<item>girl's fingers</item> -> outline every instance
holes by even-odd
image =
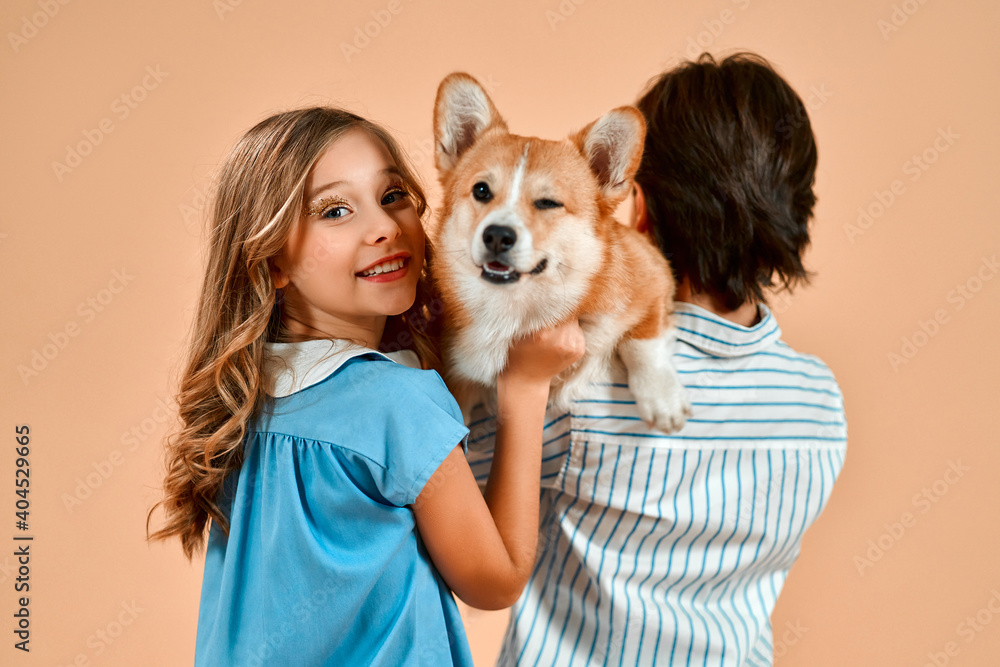
[[[548,379],[556,375],[574,363],[584,354],[586,345],[583,333],[578,321],[574,318],[549,328],[541,330],[528,337],[514,342],[509,352],[507,368],[505,374],[516,374]]]

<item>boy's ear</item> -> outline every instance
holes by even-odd
[[[435,104],[433,124],[435,143],[435,159],[437,168],[443,173],[450,172],[454,168],[461,156],[488,128],[495,127],[506,130],[505,123],[482,86],[470,75],[456,71],[448,76],[440,83]]]
[[[633,225],[636,230],[643,234],[650,234],[649,216],[644,193],[640,185],[633,181],[634,195]]]
[[[268,268],[273,282],[276,289],[282,289],[288,285],[290,281],[290,276],[279,265],[277,258],[273,257],[267,259]]]

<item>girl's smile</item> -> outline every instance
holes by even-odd
[[[407,275],[410,262],[410,258],[409,253],[404,252],[384,258],[380,260],[356,274],[359,277],[374,282],[389,282],[403,278]]]

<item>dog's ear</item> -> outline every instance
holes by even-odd
[[[621,202],[629,192],[631,181],[640,165],[645,135],[645,122],[641,113],[635,107],[623,106],[609,112],[584,128],[570,138],[587,160],[596,177],[607,205],[614,206]]]
[[[457,72],[449,75],[441,82],[437,95],[434,112],[435,161],[437,167],[442,173],[452,171],[461,156],[486,129],[496,126],[506,130],[506,125],[482,86],[471,75]]]

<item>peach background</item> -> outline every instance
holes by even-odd
[[[773,617],[779,664],[817,666],[923,664],[994,665],[1000,652],[1000,621],[987,605],[1000,590],[998,402],[1000,279],[987,261],[1000,251],[996,209],[1000,64],[1000,4],[985,1],[861,0],[834,3],[746,0],[677,3],[592,0],[492,3],[395,1],[389,23],[349,58],[343,50],[390,2],[224,0],[176,3],[8,0],[2,6],[0,161],[0,269],[2,277],[0,518],[0,663],[11,664],[178,665],[192,660],[202,563],[187,564],[177,544],[145,544],[145,511],[157,497],[166,417],[158,403],[171,397],[201,274],[200,214],[213,169],[239,134],[265,115],[291,106],[335,103],[388,124],[432,184],[430,109],[437,84],[450,70],[463,69],[487,82],[514,131],[557,138],[636,96],[653,74],[704,48],[718,53],[746,47],[769,57],[809,104],[820,148],[817,219],[808,265],[819,273],[813,286],[774,302],[788,343],[826,359],[844,388],[850,431],[848,462],[825,513],[809,533]],[[14,426],[31,425],[32,653],[13,650]],[[506,614],[467,613],[478,664],[491,664]],[[68,146],[100,140],[71,172],[57,175],[52,163],[65,162]],[[23,379],[17,370],[47,347],[50,358],[39,373]],[[894,368],[888,354],[902,352],[904,337],[921,346]],[[859,206],[880,214],[853,237]],[[856,564],[880,541],[885,552],[868,568]],[[968,468],[960,478],[944,476],[951,462]],[[123,107],[119,97],[132,91],[135,108]],[[913,155],[934,161],[914,172]],[[979,613],[978,632],[962,624]],[[882,33],[895,15],[899,30]],[[78,487],[84,499],[66,507]],[[935,139],[951,128],[952,143]],[[919,500],[926,487],[936,502]]]

